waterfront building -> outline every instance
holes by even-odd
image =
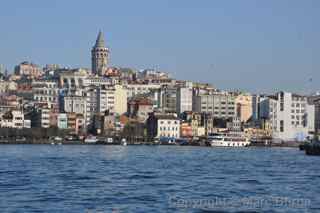
[[[50,126],[50,113],[51,113],[50,109],[46,108],[41,108],[40,111],[40,124],[42,128],[49,128]]]
[[[303,141],[309,136],[311,132],[314,132],[314,105],[308,103],[307,97],[296,94],[285,92],[277,92],[274,96],[270,96],[261,103],[261,116],[265,118],[270,120],[270,124],[272,129],[272,136],[275,141]]]
[[[147,134],[148,138],[158,138],[163,137],[176,138],[180,138],[180,119],[178,118],[173,114],[160,114],[150,113],[148,118],[146,121]]]
[[[107,111],[103,116],[103,134],[108,135],[113,135],[116,130],[116,118],[114,114],[115,113],[111,113]]]
[[[315,119],[314,124],[315,128],[315,132],[319,137],[320,131],[320,95],[316,95],[309,97],[309,103],[314,105],[315,109],[314,114],[315,112]]]
[[[180,120],[176,117],[172,115],[166,114],[162,115],[156,115],[157,123],[157,138],[164,137],[180,138]]]
[[[315,129],[317,134],[319,134],[320,132],[319,133],[320,129],[320,96],[319,99],[318,99],[314,102],[315,106]]]
[[[59,113],[57,119],[57,125],[59,129],[67,129],[68,127],[68,118],[66,113]]]
[[[211,114],[216,118],[227,119],[232,118],[236,116],[235,100],[235,96],[231,94],[223,92],[215,92],[217,93],[209,94],[203,94],[195,96],[194,99],[193,111],[202,113]]]
[[[151,139],[154,138],[166,137],[175,138],[180,138],[180,119],[178,118],[172,114],[160,114],[150,113],[148,118],[146,121],[147,137]]]
[[[81,135],[85,133],[86,132],[85,117],[81,114],[76,114],[75,132],[76,134]]]
[[[96,42],[91,51],[92,67],[92,72],[94,75],[98,75],[100,76],[104,75],[105,70],[106,71],[108,63],[109,51],[107,47],[106,49],[103,33],[100,31],[97,38]]]
[[[242,131],[242,122],[240,117],[234,117],[228,122],[227,123],[227,129],[231,131],[238,132]]]
[[[31,120],[29,119],[24,119],[23,129],[24,128],[31,128]]]
[[[149,113],[153,112],[153,105],[152,101],[147,98],[143,97],[135,97],[128,101],[128,113],[130,117],[137,118],[139,121],[144,122],[145,122],[149,115]]]
[[[193,136],[193,132],[192,127],[188,122],[182,122],[180,127],[181,131],[181,137],[191,137]]]
[[[67,113],[67,128],[73,130],[74,132],[75,134],[76,132],[76,128],[77,118],[77,114],[75,113]]]
[[[213,126],[213,122],[210,115],[207,115],[191,111],[187,112],[186,111],[181,114],[180,115],[181,118],[186,122],[190,124],[192,131],[192,135],[195,137],[204,136],[208,130],[208,128],[210,133]]]
[[[36,79],[40,78],[43,74],[43,72],[42,68],[35,64],[25,61],[16,66],[14,71],[15,75],[29,79]]]

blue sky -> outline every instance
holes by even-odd
[[[271,0],[265,1],[255,0],[228,1],[202,0],[163,0],[159,1],[141,0],[131,1],[117,0],[92,0],[88,1],[64,0],[30,0],[26,1],[10,0],[1,3],[0,14],[0,63],[12,70],[15,65],[22,61],[27,60],[43,65],[53,63],[73,67],[90,67],[90,50],[100,29],[104,32],[107,45],[111,51],[111,65],[138,68],[155,68],[169,72],[176,78],[207,82],[224,89],[239,89],[254,92],[271,92],[279,90],[302,91],[319,90],[320,74],[320,29],[319,25],[320,15],[320,0]],[[312,78],[312,82],[307,81]]]

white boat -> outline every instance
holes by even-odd
[[[242,135],[240,134],[217,134],[219,135],[210,136],[209,135],[208,140],[211,146],[216,147],[245,147],[250,145],[250,140]]]
[[[89,136],[85,138],[84,142],[87,143],[94,143],[98,142],[98,141],[97,137],[93,136]]]

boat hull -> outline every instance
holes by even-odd
[[[209,142],[212,147],[246,147],[250,145],[250,142],[236,141],[231,142],[221,141],[211,141]]]

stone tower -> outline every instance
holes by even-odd
[[[96,42],[91,51],[92,65],[92,73],[94,74],[103,75],[105,70],[106,70],[108,62],[109,51],[108,48],[105,47],[104,37],[102,32],[100,31],[97,38]]]

